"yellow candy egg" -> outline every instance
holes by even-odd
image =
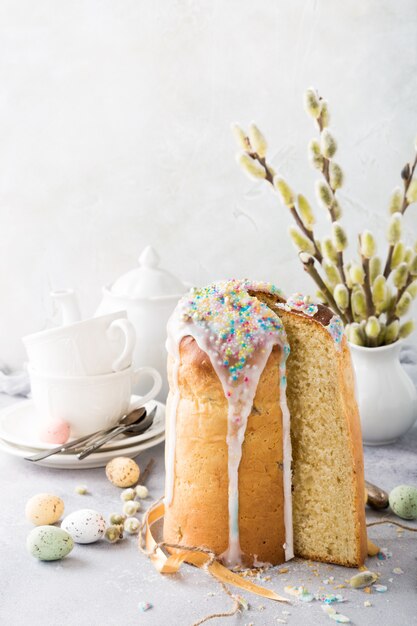
[[[27,520],[36,526],[49,525],[53,524],[59,520],[64,511],[64,503],[62,499],[52,494],[40,493],[30,498],[26,504],[25,511]]]
[[[134,485],[138,482],[140,474],[140,469],[136,462],[132,459],[125,457],[116,457],[109,462],[106,466],[106,475],[109,481],[116,486],[124,488],[130,487]]]

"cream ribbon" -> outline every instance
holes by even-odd
[[[171,574],[177,572],[184,562],[194,565],[200,568],[204,567],[210,571],[208,572],[221,582],[229,584],[262,597],[281,602],[290,603],[288,599],[278,595],[273,591],[261,587],[231,571],[222,565],[216,560],[212,561],[209,555],[196,548],[188,550],[180,550],[167,556],[153,537],[152,530],[152,525],[163,518],[165,510],[163,502],[161,502],[153,505],[149,508],[145,516],[143,524],[145,531],[145,544],[148,555],[157,571],[162,574]]]

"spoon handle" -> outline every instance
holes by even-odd
[[[134,432],[136,435],[146,431],[152,424],[158,407],[155,407],[148,415],[145,411],[143,416],[138,421],[133,424],[122,425],[118,428],[107,435],[97,440],[92,444],[86,448],[83,449],[77,456],[79,460],[84,459],[107,442],[120,434]]]
[[[96,437],[104,435],[109,432],[109,429],[105,429],[79,438],[70,442],[45,451],[45,450],[29,457],[25,457],[25,460],[27,460],[35,462],[56,454],[62,452],[69,450],[78,446],[79,444],[86,443],[91,439]]]
[[[88,456],[92,453],[97,449],[112,439],[122,433],[131,427],[123,425],[124,426],[120,426],[111,432],[104,436],[97,439],[94,443],[89,446],[85,448],[77,455],[79,460],[81,460]]]

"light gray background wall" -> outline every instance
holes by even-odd
[[[301,269],[286,235],[290,217],[269,190],[246,179],[234,161],[235,147],[228,127],[234,119],[246,124],[254,118],[270,140],[274,164],[298,190],[311,194],[315,174],[307,163],[305,145],[313,135],[313,125],[303,111],[302,95],[305,88],[314,84],[331,103],[333,129],[340,143],[339,159],[347,174],[342,197],[346,224],[353,241],[359,228],[372,227],[383,244],[388,196],[399,180],[401,165],[412,156],[417,127],[417,5],[415,0],[372,0],[336,2],[332,0],[176,0],[71,0],[0,0],[0,359],[17,368],[24,358],[20,335],[42,328],[51,314],[49,288],[76,286],[85,316],[92,313],[100,300],[100,287],[135,265],[140,251],[149,242],[159,250],[164,265],[191,282],[203,283],[219,277],[244,276],[275,281],[289,292],[312,287]],[[413,207],[405,219],[410,243],[417,230],[417,209]],[[323,215],[318,228],[324,233],[328,225]]]

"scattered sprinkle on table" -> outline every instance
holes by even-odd
[[[350,623],[350,619],[346,616],[339,613],[332,607],[330,605],[324,604],[326,605],[322,605],[322,610],[332,619],[338,623]]]

